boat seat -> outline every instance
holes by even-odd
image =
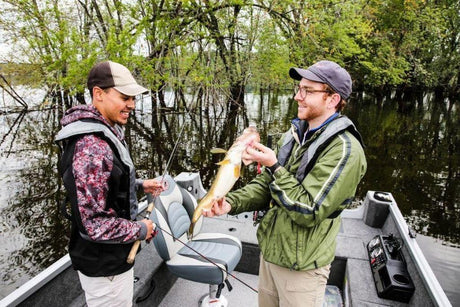
[[[180,277],[197,282],[218,285],[224,282],[228,275],[221,269],[224,269],[229,272],[233,271],[240,259],[242,250],[241,243],[233,237],[222,234],[213,233],[199,234],[186,244],[196,250],[194,251],[185,246],[177,252],[176,256],[170,259],[167,264],[171,272]],[[213,261],[216,264],[210,263],[195,252],[197,250],[200,254]]]
[[[229,235],[218,233],[200,233],[203,218],[199,219],[194,228],[193,239],[189,240],[188,232],[194,210],[197,206],[197,201],[188,191],[177,184],[172,177],[167,175],[164,179],[167,187],[159,196],[154,198],[154,208],[151,217],[155,224],[159,225],[161,229],[153,240],[156,250],[171,272],[177,276],[188,280],[211,285],[218,285],[221,290],[227,279],[227,272],[232,272],[240,260],[242,253],[242,245],[239,239]],[[217,292],[219,298],[220,291]]]

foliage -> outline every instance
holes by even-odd
[[[350,71],[357,89],[377,90],[390,87],[429,89],[440,88],[453,95],[459,92],[460,60],[459,51],[460,3],[450,0],[435,1],[421,0],[331,0],[327,1],[271,0],[182,1],[170,0],[103,1],[87,0],[44,0],[24,1],[1,0],[0,25],[4,41],[14,51],[2,56],[5,62],[27,63],[40,66],[41,84],[51,92],[61,91],[67,95],[82,95],[88,70],[96,61],[107,59],[118,61],[134,70],[143,83],[154,91],[162,91],[167,86],[181,91],[187,88],[198,90],[219,89],[224,102],[231,105],[244,103],[240,96],[246,86],[266,88],[287,88],[292,82],[286,74],[290,66],[306,67],[318,59],[330,59],[338,62]]]

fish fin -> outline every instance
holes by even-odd
[[[235,166],[234,170],[234,174],[235,178],[239,178],[240,176],[240,167],[236,166]]]
[[[229,159],[225,159],[217,163],[218,166],[219,164],[220,166],[229,164],[230,162],[230,160]]]
[[[227,150],[220,148],[212,148],[210,151],[212,154],[227,153]]]

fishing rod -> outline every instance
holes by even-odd
[[[258,290],[255,289],[251,286],[224,268],[223,268],[216,263],[212,260],[204,255],[181,240],[169,232],[158,225],[156,225],[161,231],[167,234],[173,238],[175,240],[176,240],[194,252],[198,255],[218,268],[222,271],[226,273],[230,276],[255,292],[258,293]]]
[[[141,242],[141,240],[136,240],[133,245],[127,258],[127,262],[128,264],[132,264],[133,263],[138,250]],[[148,207],[146,210],[146,214],[145,219],[149,219],[150,214],[153,210],[154,206],[154,202],[152,201],[148,206]]]
[[[212,260],[207,257],[178,238],[160,226],[156,224],[154,226],[170,236],[175,240],[176,240],[186,247],[188,248],[207,261],[212,264],[225,273],[241,283],[256,293],[259,292],[254,288],[224,268],[220,266]],[[184,121],[169,158],[162,176],[161,177],[161,181],[163,182],[171,163],[177,149],[178,144],[184,130],[185,126],[185,121]],[[132,263],[140,245],[140,240],[137,240],[131,249],[130,253],[127,262]],[[150,214],[154,208],[154,201],[152,198],[152,201],[147,208],[145,218],[149,220]],[[188,114],[190,113],[194,106],[192,104],[187,113]]]
[[[173,158],[177,149],[178,144],[182,136],[185,126],[185,119],[183,125],[182,123],[181,129],[178,135],[172,151],[171,153],[160,181],[163,185],[162,188],[165,189],[167,188],[167,184],[164,180]],[[136,240],[133,245],[128,255],[127,259],[127,263],[131,264],[133,263],[138,250],[140,246],[141,240]],[[150,218],[150,214],[153,210],[154,206],[154,202],[152,198],[152,202],[148,205],[146,212],[145,220]],[[190,114],[191,111],[194,107],[193,101],[192,104],[189,109],[186,115]],[[154,226],[158,227],[160,226],[156,225]]]

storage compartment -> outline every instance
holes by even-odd
[[[385,192],[368,192],[366,197],[365,202],[364,223],[369,226],[376,228],[381,228],[384,224],[389,213],[389,206],[391,203],[391,198],[389,193]]]

